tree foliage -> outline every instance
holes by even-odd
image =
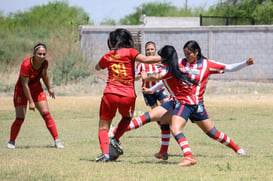
[[[209,15],[219,16],[238,17],[246,17],[254,19],[256,24],[273,24],[273,4],[272,0],[227,0],[222,3],[220,3],[217,5],[209,8]]]
[[[140,19],[142,15],[150,16],[165,17],[174,17],[193,16],[198,16],[205,10],[201,7],[193,10],[192,9],[178,8],[175,6],[170,2],[163,3],[157,2],[153,2],[149,3],[144,3],[139,7],[136,8],[134,13],[126,16],[120,20],[120,24],[127,25],[136,25],[141,24],[141,23]]]
[[[135,12],[126,16],[120,20],[120,24],[127,25],[137,25],[141,24],[141,16],[145,14],[147,16],[170,17],[185,17],[198,16],[201,14],[208,16],[213,16],[236,17],[242,17],[249,18],[255,20],[255,24],[273,24],[273,4],[272,0],[226,0],[221,3],[210,7],[206,10],[201,6],[193,9],[189,8],[178,8],[173,6],[171,2],[162,3],[158,2],[144,3],[140,6],[135,9]]]

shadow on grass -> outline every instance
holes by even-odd
[[[25,146],[16,146],[15,150],[16,149],[26,149],[41,148],[48,148],[52,149],[52,148],[56,149],[56,147],[52,145],[53,146],[47,145],[36,145],[32,146],[29,145]]]

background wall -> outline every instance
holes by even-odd
[[[104,53],[108,52],[107,41],[109,32],[117,28],[125,28],[132,32],[136,41],[136,48],[140,50],[143,53],[145,41],[154,41],[157,45],[157,49],[167,44],[172,45],[176,48],[180,57],[184,57],[183,52],[183,46],[187,40],[196,40],[199,44],[202,50],[202,53],[210,59],[229,64],[245,60],[249,57],[253,57],[255,60],[255,65],[242,70],[235,74],[213,75],[209,78],[214,79],[236,80],[267,81],[273,81],[273,66],[271,56],[272,58],[273,42],[273,26],[222,26],[170,27],[147,27],[143,25],[139,26],[79,26],[80,45],[82,50],[86,56],[87,60],[91,63],[97,62]]]

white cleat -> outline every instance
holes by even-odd
[[[57,139],[53,142],[55,143],[55,147],[58,149],[63,149],[64,147],[59,139]]]
[[[15,142],[9,141],[7,145],[7,148],[10,149],[15,149]]]
[[[248,152],[242,149],[239,149],[236,153],[241,156],[249,156]]]

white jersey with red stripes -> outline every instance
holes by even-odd
[[[201,58],[197,61],[193,63],[192,64],[188,63],[186,59],[179,59],[179,64],[181,64],[186,67],[187,72],[189,73],[192,79],[198,83],[198,86],[195,87],[194,93],[198,100],[198,103],[202,103],[204,102],[203,97],[203,95],[205,91],[208,79],[211,74],[220,74],[224,73],[224,70],[226,66],[226,64],[220,63],[213,60],[210,60]]]
[[[135,75],[140,75],[142,71],[147,73],[147,75],[151,75],[157,73],[159,73],[160,69],[156,64],[146,64],[138,62],[137,67],[136,65]],[[142,87],[150,88],[159,82],[160,81],[146,81],[142,79]],[[153,94],[162,90],[164,88],[160,88],[160,89],[154,92],[153,93]]]
[[[194,85],[188,85],[184,83],[179,80],[174,76],[167,71],[167,68],[163,68],[161,69],[161,73],[163,76],[162,81],[166,89],[169,91],[170,95],[170,99],[174,99],[172,100],[176,103],[181,103],[186,104],[193,105],[197,104],[197,100],[195,95],[193,94],[196,86]],[[182,65],[181,64],[178,66],[181,66],[180,68],[182,68]]]

